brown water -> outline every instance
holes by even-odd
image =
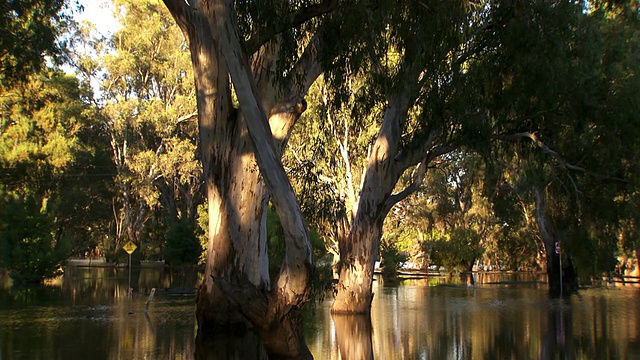
[[[457,278],[432,278],[406,281],[387,286],[380,281],[374,282],[374,298],[371,318],[330,315],[330,299],[306,310],[305,318],[307,342],[316,359],[549,359],[640,359],[640,289],[619,287],[585,289],[565,300],[549,299],[544,284],[529,276],[493,275],[478,277],[478,286],[468,286]],[[133,269],[132,278],[133,296],[127,296],[128,274],[126,269],[104,268],[75,268],[65,279],[51,286],[30,288],[0,288],[0,360],[29,359],[193,359],[195,353],[210,359],[245,358],[247,344],[244,339],[220,338],[221,342],[205,344],[195,342],[195,295],[165,291],[165,287],[192,288],[197,281],[197,274],[169,272],[161,268]],[[144,309],[151,288],[158,288],[146,315]],[[521,281],[517,286],[505,282],[514,280]]]

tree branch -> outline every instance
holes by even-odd
[[[549,155],[558,161],[563,168],[571,170],[583,172],[587,172],[584,168],[570,164],[556,152],[550,148],[539,139],[535,132],[522,132],[518,133],[501,135],[492,135],[492,139],[510,141],[519,139],[523,138],[527,138],[531,140],[545,153]]]
[[[424,179],[425,174],[427,169],[427,164],[429,163],[427,155],[423,159],[414,171],[413,180],[411,184],[403,189],[401,192],[391,195],[385,202],[384,208],[384,212],[386,213],[391,210],[393,206],[418,190]]]
[[[307,93],[311,86],[323,71],[319,61],[319,55],[323,45],[319,31],[317,31],[292,69],[290,73],[287,77],[287,83],[285,88],[290,89],[289,97],[300,96]]]
[[[388,211],[396,204],[415,192],[422,183],[427,167],[427,165],[440,156],[448,153],[456,149],[456,146],[451,145],[435,147],[427,152],[426,156],[423,156],[419,162],[410,160],[416,158],[416,156],[409,156],[406,160],[404,170],[410,166],[418,165],[414,178],[411,184],[400,192],[390,196],[385,203],[385,210]],[[419,169],[424,166],[424,169]]]
[[[178,124],[182,122],[191,120],[192,119],[197,118],[198,114],[199,113],[195,112],[193,113],[187,114],[180,117],[176,120],[176,124]]]
[[[188,17],[187,15],[190,7],[189,3],[185,0],[163,0],[164,4],[172,15],[177,24],[182,30],[184,32],[186,32],[189,26]]]
[[[288,19],[282,21],[278,21],[275,27],[269,31],[256,31],[245,44],[245,48],[248,54],[254,54],[259,48],[277,35],[288,29],[299,26],[309,20],[335,10],[338,5],[338,0],[323,0],[322,3],[310,5],[301,9],[297,13],[293,13],[289,15]]]

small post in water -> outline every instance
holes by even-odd
[[[144,312],[147,313],[154,295],[156,290],[155,288],[152,288],[147,301],[146,304]]]

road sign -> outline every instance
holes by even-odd
[[[560,254],[560,242],[555,242],[555,252],[556,254]]]
[[[137,248],[137,247],[132,241],[128,241],[123,247],[123,248],[130,256]]]

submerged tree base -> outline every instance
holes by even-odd
[[[270,359],[262,341],[257,333],[253,330],[246,327],[243,329],[233,327],[229,328],[217,327],[215,331],[198,332],[196,339],[195,359],[200,360],[256,359],[257,360],[265,360]],[[214,330],[214,327],[210,327],[206,330]]]
[[[256,287],[246,280],[243,284],[232,285],[222,279],[214,278],[214,282],[220,287],[228,299],[236,305],[238,310],[251,324],[264,343],[269,359],[309,359],[313,358],[304,338],[303,331],[302,314],[300,308],[286,299],[284,294],[278,289],[267,291]],[[300,299],[299,303],[304,303],[304,299]]]

